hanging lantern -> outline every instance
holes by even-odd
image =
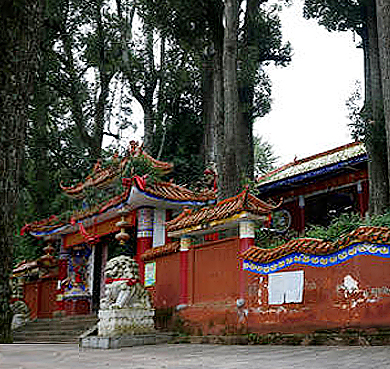
[[[120,233],[116,234],[115,238],[117,239],[122,247],[130,238],[130,234],[126,233],[126,229],[129,225],[125,218],[130,212],[129,210],[125,208],[121,208],[118,212],[118,213],[121,217],[120,221],[116,223],[116,226],[120,228]]]

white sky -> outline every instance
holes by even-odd
[[[352,141],[348,127],[348,113],[345,103],[353,91],[357,80],[364,82],[363,50],[356,47],[358,36],[355,43],[352,32],[329,32],[323,27],[319,26],[315,20],[305,20],[302,15],[303,0],[294,0],[294,5],[284,9],[280,15],[284,39],[291,42],[293,50],[292,62],[285,68],[267,67],[272,83],[272,111],[265,117],[257,120],[254,127],[255,134],[263,136],[273,146],[275,154],[279,156],[279,165],[292,161],[296,155],[298,159],[324,151]]]

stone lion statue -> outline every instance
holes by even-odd
[[[108,261],[105,269],[106,281],[106,286],[105,295],[101,300],[100,305],[100,309],[126,309],[132,307],[136,307],[151,308],[151,304],[149,296],[147,292],[141,284],[139,280],[139,272],[137,263],[130,256],[118,256]]]

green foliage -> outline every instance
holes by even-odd
[[[367,125],[366,120],[368,120],[364,118],[364,113],[362,110],[362,94],[360,81],[355,83],[355,88],[346,102],[346,106],[348,111],[348,117],[352,123],[349,123],[349,127],[351,132],[352,137],[356,140],[364,141],[367,133]]]
[[[359,34],[362,32],[363,15],[364,13],[363,9],[365,5],[365,0],[353,1],[322,0],[321,0],[305,0],[304,7],[304,17],[307,19],[317,19],[319,24],[325,26],[328,31],[340,31],[353,30]]]
[[[166,140],[162,151],[164,159],[173,163],[174,167],[173,171],[169,176],[174,179],[175,183],[189,185],[196,182],[203,176],[204,166],[201,154],[201,149],[203,141],[203,128],[200,115],[196,115],[192,109],[188,109],[182,108],[175,116],[171,123],[167,128],[166,136]]]
[[[268,142],[264,140],[263,136],[254,136],[254,170],[255,176],[263,175],[275,169],[275,164],[279,157],[275,155],[272,145]]]
[[[359,215],[354,213],[347,214],[342,214],[337,218],[333,219],[328,227],[318,226],[310,226],[306,231],[306,236],[316,238],[323,239],[329,241],[335,241],[343,235],[347,233],[351,232],[360,226],[367,226],[390,227],[390,211],[389,211],[382,215],[368,216],[363,220]]]
[[[352,213],[341,214],[339,217],[333,219],[327,227],[317,225],[313,225],[309,226],[305,233],[305,237],[317,238],[322,239],[328,241],[335,241],[342,235],[350,232],[364,224],[363,220],[361,218],[358,214]]]
[[[164,178],[164,174],[154,167],[150,161],[146,157],[142,156],[136,157],[129,156],[129,160],[123,173],[123,177],[131,178],[136,175],[139,176],[147,176],[147,180],[151,182],[149,183],[160,181]]]

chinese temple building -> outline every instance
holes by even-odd
[[[87,314],[98,310],[100,298],[104,291],[104,269],[107,259],[110,245],[115,241],[114,236],[122,244],[126,244],[139,266],[141,283],[144,284],[144,261],[140,256],[151,249],[160,247],[169,242],[165,228],[166,221],[172,218],[172,214],[185,207],[201,206],[215,201],[215,194],[212,190],[204,189],[195,193],[187,188],[172,183],[134,174],[136,164],[148,167],[153,173],[166,174],[172,170],[172,164],[159,161],[148,155],[135,142],[131,142],[128,154],[120,160],[116,155],[111,164],[103,169],[100,162],[96,164],[92,175],[88,176],[84,182],[68,187],[61,185],[62,189],[69,197],[82,200],[101,191],[112,196],[98,204],[81,211],[74,212],[70,218],[63,220],[56,216],[29,224],[22,228],[22,233],[27,232],[36,237],[42,238],[49,243],[60,243],[60,252],[58,266],[57,304],[55,309],[61,311],[67,315]],[[122,189],[122,193],[114,194],[117,189]]]
[[[267,201],[271,199],[276,201],[283,197],[283,203],[280,209],[291,219],[291,228],[303,234],[306,224],[328,225],[331,218],[343,212],[354,211],[364,216],[368,207],[368,189],[367,156],[364,144],[359,142],[355,142],[299,160],[295,160],[257,179],[258,184],[257,189],[261,198]]]
[[[26,225],[22,231],[60,245],[60,256],[54,259],[52,247],[45,248],[46,255],[35,262],[21,263],[14,271],[14,277],[34,275],[41,279],[31,284],[30,293],[24,295],[24,299],[36,316],[49,317],[55,310],[71,316],[98,312],[100,299],[104,294],[106,284],[124,279],[106,278],[104,272],[111,245],[117,240],[128,249],[138,265],[140,277],[130,283],[141,283],[150,295],[156,319],[156,327],[169,327],[164,320],[179,315],[184,328],[197,335],[220,335],[232,333],[309,332],[320,329],[354,326],[363,327],[390,325],[390,229],[382,227],[361,227],[333,242],[308,238],[293,239],[273,249],[263,249],[255,244],[255,228],[276,220],[274,214],[280,211],[287,213],[295,230],[303,231],[306,223],[327,224],[330,212],[355,210],[363,216],[367,209],[368,188],[367,173],[367,155],[362,143],[352,143],[288,164],[260,178],[258,188],[262,199],[253,196],[248,189],[233,197],[217,202],[215,192],[207,188],[196,192],[170,182],[160,180],[152,173],[170,173],[173,165],[153,159],[132,141],[128,154],[122,160],[114,156],[112,165],[103,168],[98,162],[93,173],[84,182],[62,188],[69,197],[85,201],[97,188],[110,195],[96,205],[74,213],[65,220],[55,216]],[[149,171],[149,176],[137,170],[137,165]],[[57,299],[55,304],[48,304],[46,299]],[[45,306],[45,313],[40,312],[40,306]]]

